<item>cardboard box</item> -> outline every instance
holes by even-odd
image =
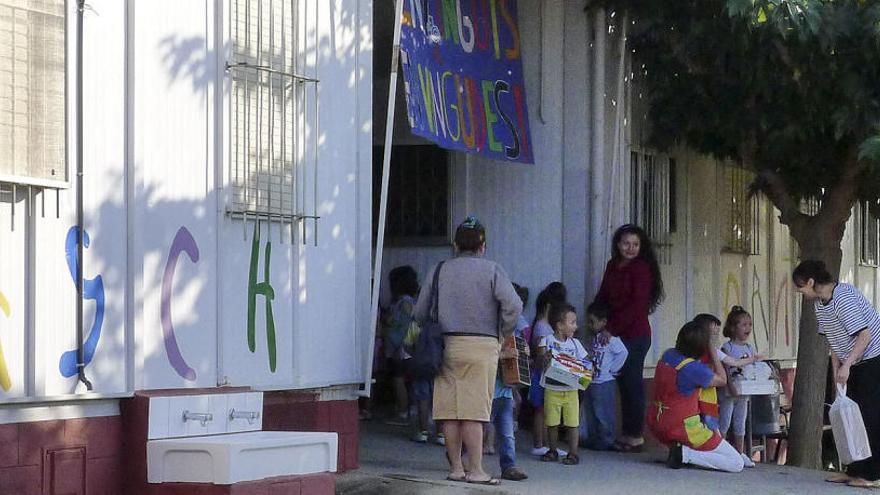
[[[566,354],[558,354],[554,353],[551,358],[550,364],[545,371],[542,381],[543,385],[547,380],[551,380],[574,389],[585,390],[588,386],[592,379],[592,370],[589,363],[582,362]]]

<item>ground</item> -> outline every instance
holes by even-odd
[[[528,432],[518,434],[518,465],[528,473],[529,479],[522,482],[503,481],[499,487],[492,489],[445,481],[446,465],[443,446],[416,444],[408,440],[406,428],[388,426],[377,420],[361,422],[360,453],[360,469],[343,474],[337,482],[337,493],[348,495],[385,494],[465,494],[504,493],[521,494],[574,493],[679,495],[723,493],[727,495],[786,494],[860,494],[864,490],[823,482],[826,473],[784,466],[762,464],[738,474],[719,473],[692,469],[671,470],[664,465],[665,451],[636,454],[581,452],[581,464],[577,466],[543,463],[527,454]],[[495,475],[500,475],[497,456],[486,456],[484,466]]]

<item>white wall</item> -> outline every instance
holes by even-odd
[[[215,386],[219,383],[274,388],[297,388],[362,382],[361,341],[369,328],[372,6],[368,0],[300,1],[303,38],[318,41],[318,60],[313,42],[302,47],[306,72],[319,75],[320,126],[306,129],[304,159],[317,155],[317,205],[309,197],[305,210],[319,213],[316,248],[311,220],[306,238],[280,240],[277,224],[271,234],[263,230],[259,261],[260,282],[267,240],[273,244],[269,279],[275,291],[273,308],[277,337],[277,370],[269,371],[262,296],[257,298],[256,350],[251,354],[246,344],[246,314],[252,226],[224,215],[227,160],[228,80],[224,70],[228,46],[223,20],[227,2],[158,0],[149,2],[92,1],[85,17],[84,152],[85,228],[90,242],[84,251],[86,288],[102,280],[104,307],[100,339],[85,372],[99,393],[118,393],[137,389]],[[66,261],[65,242],[75,219],[75,190],[60,190],[57,220],[54,192],[45,193],[46,217],[41,216],[43,196],[34,192],[35,211],[27,212],[27,190],[20,189],[14,203],[9,193],[0,196],[0,291],[9,307],[0,309],[0,340],[12,387],[0,391],[0,399],[52,396],[85,391],[75,378],[63,378],[58,367],[62,353],[75,348],[75,287]],[[85,333],[88,338],[98,304],[90,298],[84,302]],[[169,260],[176,237],[179,257]],[[174,340],[180,356],[174,360]],[[68,60],[71,81],[74,64]]]

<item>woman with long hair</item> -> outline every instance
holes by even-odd
[[[607,263],[600,289],[595,299],[609,306],[610,314],[604,337],[618,336],[627,348],[628,356],[617,378],[622,412],[622,434],[615,445],[618,450],[627,452],[641,449],[644,442],[643,436],[646,401],[643,379],[644,362],[651,343],[651,329],[648,317],[660,304],[664,296],[663,285],[658,261],[649,237],[643,229],[633,224],[625,224],[617,229],[612,239],[612,257]]]

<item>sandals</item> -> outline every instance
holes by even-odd
[[[873,481],[860,478],[853,478],[846,482],[847,486],[854,487],[873,489],[874,488],[880,488],[880,480],[875,480]]]
[[[464,481],[467,483],[481,485],[498,486],[501,482],[499,479],[491,477],[485,480],[477,480],[466,477]]]
[[[579,464],[579,455],[570,453],[562,460],[562,464],[567,465],[575,465]]]
[[[559,462],[559,452],[555,449],[551,449],[539,458],[543,462]]]
[[[853,479],[845,473],[834,473],[824,480],[830,483],[847,483]]]
[[[612,449],[615,451],[623,453],[642,453],[644,444],[632,445],[621,441],[616,441]]]

